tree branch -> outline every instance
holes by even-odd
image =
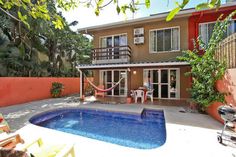
[[[106,4],[104,5],[99,7],[99,9],[103,8],[107,6],[113,2],[113,0],[111,0]]]
[[[23,22],[22,21],[11,14],[2,8],[0,6],[0,10],[15,20],[19,22]]]

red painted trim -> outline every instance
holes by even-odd
[[[188,24],[188,46],[189,50],[193,50],[194,46],[192,40],[196,40],[199,34],[199,23],[209,22],[213,22],[215,21],[223,14],[222,18],[224,19],[226,17],[232,12],[236,9],[236,4],[235,6],[225,7],[220,9],[216,11],[215,9],[196,12],[192,14],[193,15],[189,17]],[[227,96],[226,95],[226,100],[227,104],[232,104],[235,108],[236,106],[236,89],[234,85],[236,81],[236,69],[229,69],[224,78],[224,79],[217,82],[216,87],[220,92],[224,92],[232,94]],[[217,111],[218,106],[223,104],[218,102],[214,102],[207,110],[207,112],[214,118],[221,122],[223,122]],[[236,17],[235,15],[234,18]]]
[[[193,45],[193,39],[196,40],[199,34],[199,23],[212,22],[216,21],[219,17],[219,16],[223,14],[223,18],[227,17],[229,14],[235,10],[236,10],[236,5],[234,6],[227,7],[221,8],[217,9],[219,10],[214,9],[210,10],[205,10],[192,13],[192,16],[189,17],[188,24],[188,31],[189,29],[188,38],[188,48],[189,50],[193,50],[194,46]]]

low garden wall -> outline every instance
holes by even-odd
[[[223,79],[218,81],[216,85],[216,88],[221,92],[230,93],[226,96],[226,100],[227,104],[232,104],[232,106],[236,107],[236,68],[232,69],[229,69],[227,70],[225,75]],[[220,117],[217,111],[217,108],[221,105],[223,104],[216,102],[209,107],[207,111],[211,116],[221,122],[223,122],[223,121]]]
[[[80,89],[80,78],[64,78],[44,77],[0,77],[0,107],[6,106],[23,103],[38,100],[44,99],[51,98],[50,91],[50,90],[52,86],[52,82],[59,82],[63,84],[64,86],[64,90],[62,94],[62,96],[78,93],[79,93]]]

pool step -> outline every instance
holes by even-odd
[[[156,122],[163,121],[164,119],[164,112],[160,110],[154,110],[144,109],[141,116],[142,116],[142,119],[146,119],[147,120]]]

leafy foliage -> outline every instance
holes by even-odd
[[[24,46],[21,42],[18,46],[9,40],[9,38],[3,33],[1,29],[0,30],[0,64],[1,68],[0,72],[0,76],[25,76],[40,75],[41,71],[39,64],[32,59],[30,57],[28,53],[25,53],[26,49],[25,51]]]
[[[86,37],[76,32],[71,31],[69,27],[79,22],[74,21],[70,24],[66,23],[61,13],[57,11],[57,8],[68,11],[77,7],[82,4],[88,7],[93,7],[95,11],[95,14],[99,15],[101,10],[113,2],[117,6],[116,9],[117,13],[125,13],[128,11],[134,12],[138,10],[138,6],[144,4],[148,9],[151,5],[150,0],[131,0],[121,4],[118,0],[111,0],[107,1],[101,0],[86,0],[84,1],[76,0],[0,0],[0,12],[5,14],[0,14],[0,60],[1,76],[78,76],[75,66],[79,63],[89,62],[91,43]],[[189,0],[183,0],[181,4],[177,3],[177,8],[172,11],[166,19],[170,20],[182,9],[189,3]],[[210,8],[217,6],[218,8],[222,2],[219,0],[211,0],[206,3],[196,7],[199,9],[207,7]],[[48,58],[48,61],[41,61],[37,54],[45,53]],[[70,65],[66,65],[65,62],[69,62]],[[1,42],[4,43],[2,46]]]
[[[208,0],[208,1],[203,3],[199,3],[195,8],[198,10],[210,8],[211,9],[217,7],[215,8],[219,8],[221,5],[221,0]],[[178,12],[182,9],[184,9],[189,2],[191,0],[183,0],[182,3],[180,3],[176,2],[176,6],[178,6],[172,10],[168,15],[166,19],[166,21],[169,21],[173,19]]]
[[[101,10],[113,2],[116,6],[116,10],[118,14],[121,12],[126,14],[127,10],[133,13],[138,10],[138,6],[144,4],[148,9],[151,4],[150,0],[142,0],[144,1],[136,0],[131,0],[127,2],[129,3],[124,3],[120,4],[119,0],[111,0],[107,1],[101,0],[63,0],[10,0],[0,0],[0,10],[14,19],[23,23],[30,29],[30,25],[29,20],[32,19],[41,19],[45,21],[52,21],[52,23],[56,29],[60,29],[64,28],[65,24],[62,18],[57,13],[53,12],[53,13],[49,11],[48,6],[51,3],[55,3],[56,7],[66,11],[73,9],[77,7],[82,4],[83,6],[90,7],[94,7],[94,13],[98,16]],[[167,17],[166,20],[169,21],[174,18],[175,15],[182,9],[186,7],[190,0],[183,0],[182,3],[175,2],[177,7],[172,10]],[[219,7],[221,4],[221,0],[210,0],[204,3],[199,3],[196,7],[197,10],[201,9]],[[12,14],[11,12],[16,9],[18,14]]]
[[[233,15],[235,15],[236,11],[232,12],[227,18],[222,21],[220,21],[222,17],[220,17],[214,27],[214,29],[212,35],[208,44],[206,45],[199,36],[198,40],[199,46],[204,49],[205,53],[201,56],[199,51],[196,47],[196,42],[195,45],[195,49],[192,51],[189,50],[185,52],[183,56],[178,58],[180,60],[189,62],[189,63],[191,67],[191,71],[186,75],[191,75],[193,80],[192,87],[190,90],[191,92],[191,96],[193,101],[199,105],[200,105],[201,109],[203,110],[214,102],[223,102],[225,101],[224,97],[226,93],[221,93],[216,89],[215,85],[216,81],[222,78],[225,72],[226,68],[225,64],[219,62],[214,59],[214,55],[217,48],[217,46],[222,39],[229,25]]]
[[[21,25],[21,22],[13,20],[8,16],[4,14],[0,14],[0,76],[78,76],[78,73],[75,67],[77,63],[89,61],[86,56],[90,54],[91,42],[85,37],[81,34],[72,31],[70,28],[71,25],[76,25],[78,22],[75,21],[70,24],[64,23],[64,29],[60,30],[56,28],[52,21],[46,21],[42,19],[37,19],[29,18],[28,22],[32,29]],[[62,15],[56,11],[55,3],[48,3],[47,9],[53,14],[57,14],[64,21],[65,21]],[[17,14],[17,11],[11,11],[12,14]],[[40,54],[44,54],[43,60],[41,56],[43,56]]]
[[[28,28],[30,27],[29,22],[29,17],[35,19],[41,19],[49,21],[50,20],[54,23],[55,27],[62,28],[63,28],[63,24],[61,18],[55,14],[51,14],[48,9],[47,7],[51,0],[47,1],[48,0],[16,0],[0,0],[0,7],[1,11],[2,11],[11,17],[16,20],[24,23]],[[17,7],[17,15],[11,12],[16,10]]]
[[[56,98],[61,96],[62,92],[64,89],[64,85],[62,83],[58,82],[53,82],[52,85],[52,87],[50,91],[52,97]]]

